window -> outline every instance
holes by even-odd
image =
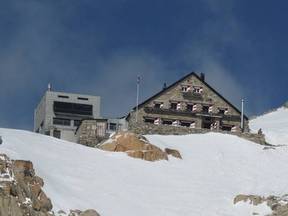
[[[58,95],[59,98],[69,98],[69,96],[63,95]]]
[[[222,115],[227,114],[228,114],[228,108],[218,108],[218,113],[220,114],[224,114]]]
[[[193,93],[200,94],[203,92],[203,88],[202,87],[194,86],[193,89]]]
[[[203,105],[202,110],[204,113],[208,113],[209,111],[209,106],[204,106]]]
[[[184,121],[180,121],[180,126],[186,127],[190,127],[191,123],[192,122]]]
[[[109,130],[114,131],[118,130],[117,129],[117,124],[115,123],[110,123],[109,126]]]
[[[78,97],[78,100],[83,100],[88,101],[88,98],[80,97]]]
[[[154,103],[154,108],[161,109],[159,108],[163,108],[163,103],[162,103],[156,102],[158,103]]]
[[[187,104],[186,109],[188,111],[192,112],[193,110],[193,104]]]
[[[162,122],[163,125],[172,125],[173,120],[164,119]]]
[[[63,102],[55,101],[53,106],[54,110],[55,113],[60,112],[58,113],[63,113],[76,114],[81,115],[92,116],[93,114],[93,106],[91,105],[83,104],[73,103]]]
[[[60,139],[61,137],[61,131],[59,130],[53,130],[53,137]]]
[[[81,121],[79,120],[74,120],[74,125],[75,127],[79,127],[81,123]]]
[[[170,109],[171,108],[173,110],[177,110],[177,103],[171,103]]]
[[[153,118],[145,117],[144,120],[144,122],[149,123],[153,123],[154,125],[154,120],[156,119]]]
[[[56,125],[70,126],[70,119],[58,118],[53,118],[53,124]]]
[[[190,89],[190,86],[182,86],[182,92],[186,92],[190,91],[191,87]]]

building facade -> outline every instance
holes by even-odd
[[[75,134],[76,130],[80,124],[83,119],[93,119],[100,118],[100,97],[87,95],[58,92],[52,91],[48,89],[42,98],[40,102],[36,108],[34,112],[34,132],[35,132],[52,136],[69,141],[76,142],[77,140]]]
[[[192,72],[178,81],[168,87],[163,88],[163,90],[145,101],[136,108],[133,109],[126,118],[129,125],[129,129],[135,132],[144,134],[151,133],[171,134],[172,131],[184,131],[188,133],[192,131],[203,130],[228,131],[233,132],[248,131],[248,118],[243,114],[243,128],[241,128],[241,112],[233,105],[206,82],[204,74],[198,76],[196,73]]]

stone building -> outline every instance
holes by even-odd
[[[138,106],[138,112],[136,107],[128,114],[127,118],[129,129],[135,132],[144,134],[151,133],[172,134],[179,131],[179,134],[211,130],[220,131],[241,132],[241,112],[232,104],[220,94],[205,81],[205,75],[201,74],[199,77],[196,73],[192,72],[171,85],[163,88],[163,90],[146,100]],[[248,119],[244,114],[243,131],[246,132],[249,130],[248,125]]]

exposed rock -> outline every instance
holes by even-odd
[[[255,195],[247,195],[239,194],[241,195],[237,195],[234,199],[234,204],[235,204],[242,201],[245,202],[249,201],[249,203],[254,205],[258,205],[262,203],[267,200],[263,197],[262,197]]]
[[[146,138],[140,135],[134,134],[136,133],[126,132],[120,132],[115,134],[109,139],[109,140],[98,146],[97,147],[103,150],[108,151],[121,152],[125,152],[131,157],[138,158],[149,161],[165,160],[169,160],[166,152],[154,145],[148,142]],[[174,151],[173,149],[175,155],[177,154],[175,149]],[[180,157],[181,157],[180,153],[178,152],[179,153]]]
[[[92,209],[84,210],[86,211],[81,211],[77,209],[75,210],[70,210],[70,212],[68,216],[100,216],[100,214],[96,211]]]
[[[49,198],[45,194],[42,190],[43,180],[39,177],[35,176],[35,172],[33,168],[33,164],[29,161],[17,160],[13,161],[9,159],[6,155],[0,154],[0,168],[1,172],[0,177],[0,215],[11,216],[20,216],[24,215],[39,216],[47,216],[54,215],[48,211],[52,211],[52,204]]]
[[[270,207],[273,213],[266,216],[288,216],[288,195],[285,195],[281,197],[273,196],[263,197],[256,195],[247,195],[239,194],[241,195],[237,195],[234,199],[234,204],[235,204],[242,201],[244,202],[248,202],[253,205],[258,205],[263,203],[266,202],[268,207]]]
[[[177,158],[182,159],[182,157],[179,151],[174,149],[166,148],[165,147],[165,151],[168,155],[172,155],[172,156]]]
[[[90,210],[87,210],[81,213],[79,216],[100,216],[97,211],[89,209]]]
[[[55,216],[52,211],[52,202],[46,195],[42,189],[44,182],[41,178],[35,175],[35,173],[32,162],[28,161],[20,160],[10,160],[5,154],[0,154],[0,216]],[[95,210],[87,210],[83,212],[79,210],[75,211],[71,211],[69,216],[100,216]],[[59,210],[58,215],[68,215],[64,212]]]

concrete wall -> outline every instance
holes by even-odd
[[[74,120],[83,120],[84,116],[80,117],[76,115],[72,114],[61,116],[57,116],[61,118],[70,119],[70,126],[58,125],[53,125],[53,118],[56,117],[53,107],[54,101],[73,103],[93,105],[93,115],[89,118],[100,118],[100,96],[94,96],[78,94],[65,93],[63,92],[46,91],[45,95],[42,98],[40,102],[36,108],[34,114],[34,131],[36,132],[39,128],[41,123],[43,122],[43,129],[38,132],[44,134],[49,132],[52,137],[53,133],[53,130],[61,130],[61,139],[69,141],[76,142],[75,132],[78,126],[74,126]],[[89,100],[81,100],[78,98],[86,98]],[[59,97],[59,95],[69,97],[67,98]]]

